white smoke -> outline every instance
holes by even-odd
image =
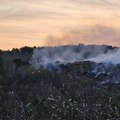
[[[91,58],[90,58],[87,60],[93,61],[97,63],[105,63],[118,64],[120,63],[120,49],[117,50],[113,52],[109,52],[106,54],[101,54],[95,57]]]
[[[113,48],[109,46],[100,45],[102,46],[90,45],[86,46],[82,44],[81,44],[77,46],[73,45],[69,45],[56,47],[50,47],[40,48],[34,49],[32,57],[30,62],[34,68],[39,69],[41,67],[47,68],[50,65],[63,64],[76,62],[83,61],[93,61],[99,63],[111,63],[116,64],[120,63],[120,58],[119,60],[120,53],[120,49],[116,48]]]

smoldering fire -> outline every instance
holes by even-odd
[[[120,49],[115,47],[108,46],[102,45],[97,46],[95,45],[86,45],[80,44],[78,45],[68,45],[56,47],[50,47],[40,48],[34,49],[32,57],[30,62],[34,68],[38,69],[38,68],[42,67],[46,68],[51,64],[55,66],[57,64],[63,64],[76,62],[83,61],[93,61],[97,63],[106,63],[119,64],[120,62],[119,55],[120,57]]]

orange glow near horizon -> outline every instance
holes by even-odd
[[[62,1],[54,0],[40,0],[42,1],[36,0],[37,1],[31,0],[12,0],[14,1],[7,0],[3,0],[5,1],[0,0],[0,49],[6,50],[14,48],[19,48],[25,46],[42,46],[72,44],[84,43],[85,44],[106,44],[116,46],[120,46],[120,34],[119,36],[120,30],[120,1],[118,0],[110,0],[106,2],[103,0],[60,0]]]

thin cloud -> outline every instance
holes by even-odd
[[[94,11],[98,10],[102,11],[101,7],[102,8],[106,9],[106,7],[111,7],[111,5],[114,7],[109,10],[113,9],[113,10],[115,9],[114,6],[120,6],[120,2],[116,0],[115,1],[111,0],[75,0],[63,0],[59,1],[53,0],[45,0],[47,1],[39,0],[41,1],[37,0],[36,1],[32,0],[11,0],[0,0],[0,19],[9,19],[13,18],[13,19],[17,18],[21,19],[28,18],[64,18],[69,18],[75,14],[77,13],[78,16],[81,16],[81,14],[86,15],[88,15],[89,12],[91,16],[93,15]],[[94,10],[95,9],[97,10]],[[108,12],[109,14],[109,11]]]
[[[49,1],[45,2],[41,1],[36,0],[38,1],[29,0],[31,1],[26,0],[16,1],[14,0],[10,2],[9,0],[6,0],[6,2],[3,2],[0,0],[0,19],[4,19],[8,18],[9,19],[13,18],[13,19],[17,18],[21,19],[28,18],[26,19],[31,18],[57,18],[64,17],[62,18],[68,17],[71,15],[66,13],[65,13],[60,10],[58,12],[57,7],[57,6],[49,4],[48,5],[46,4],[50,2]]]

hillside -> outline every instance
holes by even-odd
[[[3,120],[119,120],[120,118],[120,65],[117,60],[117,64],[109,63],[103,63],[93,60],[93,58],[99,58],[97,54],[104,54],[108,55],[108,53],[114,54],[119,48],[108,46],[91,46],[80,45],[76,46],[72,46],[72,54],[78,55],[77,56],[82,54],[82,57],[74,57],[75,59],[70,60],[72,57],[61,54],[66,52],[71,46],[54,47],[57,52],[53,54],[54,48],[32,48],[26,47],[19,49],[14,49],[11,51],[0,51],[0,119]],[[49,58],[47,55],[46,49],[51,52],[49,54]],[[60,57],[56,59],[56,55],[63,57],[59,62]],[[60,50],[64,48],[64,52]],[[45,61],[47,57],[47,63]],[[86,51],[87,47],[89,49]],[[59,55],[57,54],[61,51]],[[43,60],[43,55],[45,56]]]

